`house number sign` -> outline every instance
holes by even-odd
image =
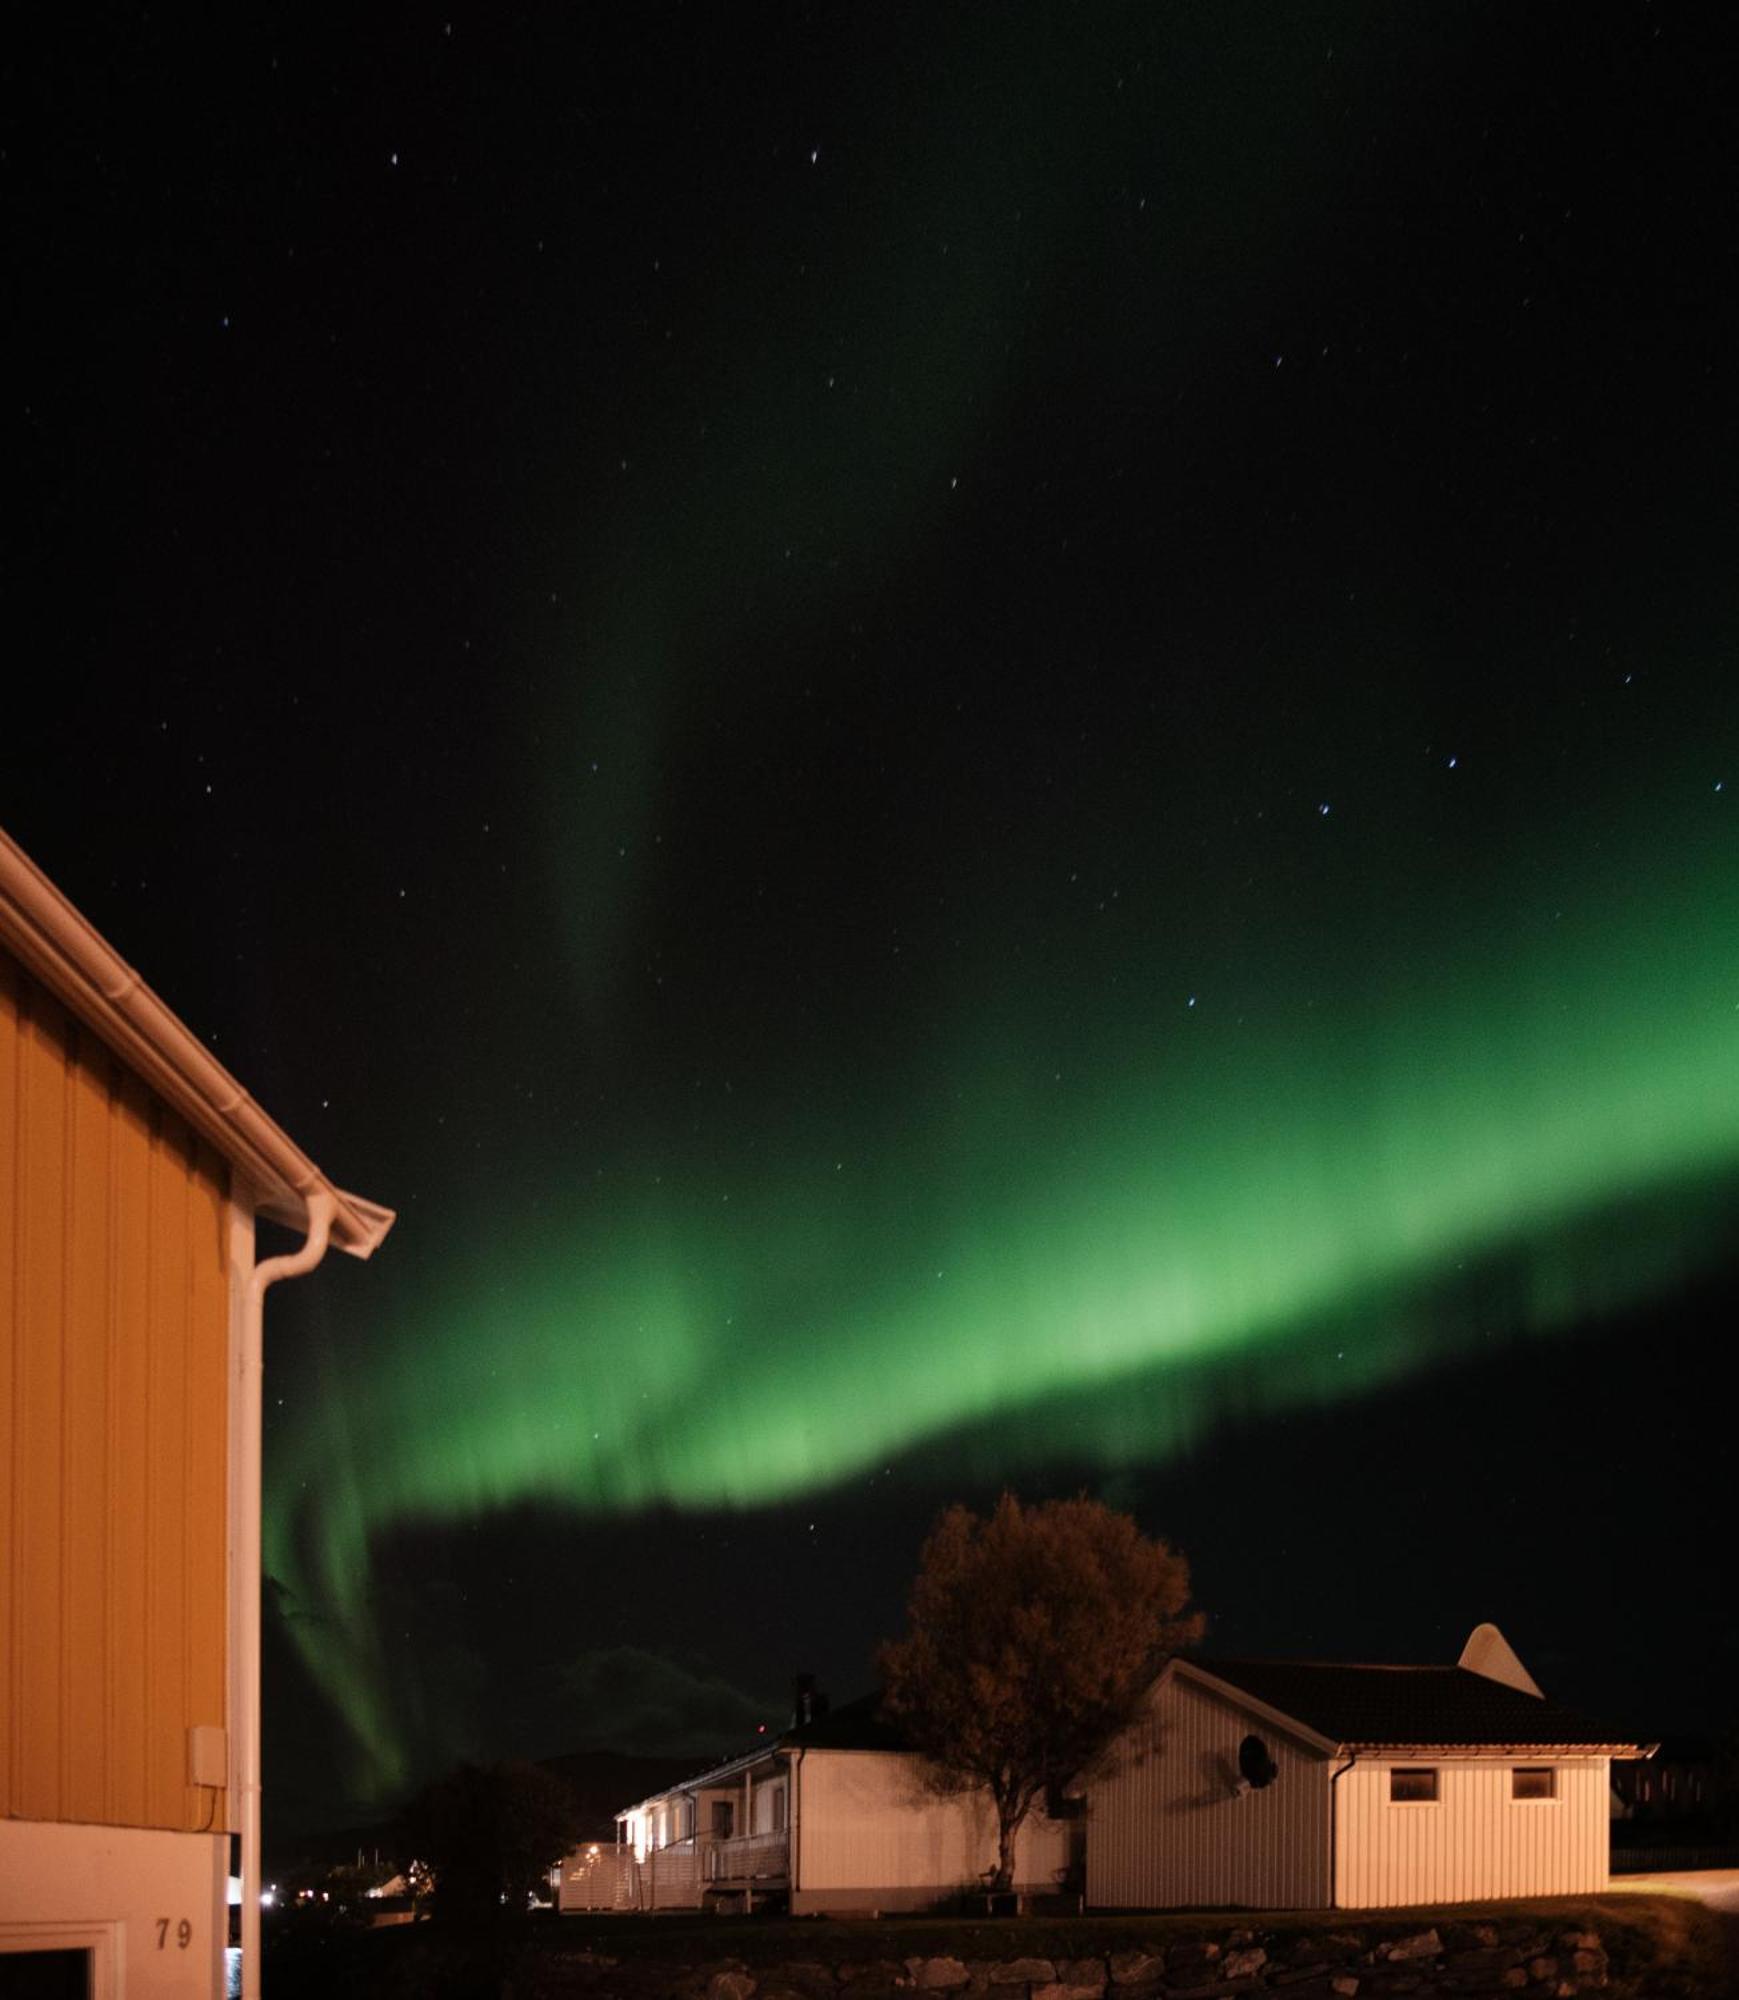
[[[189,1919],[183,1918],[177,1921],[168,1917],[156,1919],[158,1934],[157,1944],[160,1951],[166,1949],[173,1928],[174,1941],[179,1949],[186,1950],[190,1945],[193,1927]]]

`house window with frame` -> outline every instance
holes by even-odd
[[[1539,1767],[1513,1767],[1511,1794],[1513,1800],[1553,1800],[1556,1796],[1556,1772],[1553,1766]]]
[[[1389,1798],[1391,1803],[1437,1803],[1439,1799],[1439,1774],[1437,1768],[1421,1767],[1392,1767],[1389,1774]]]

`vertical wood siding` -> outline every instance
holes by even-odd
[[[1338,1781],[1337,1904],[1352,1909],[1501,1897],[1577,1894],[1605,1890],[1608,1885],[1608,1759],[1557,1760],[1557,1796],[1549,1800],[1513,1800],[1510,1775],[1515,1762],[1537,1767],[1553,1760],[1537,1758],[1438,1760],[1439,1798],[1434,1804],[1391,1803],[1389,1796],[1389,1762],[1402,1761],[1410,1768],[1432,1765],[1430,1758],[1359,1762]]]
[[[1122,1739],[1116,1769],[1088,1787],[1087,1901],[1095,1907],[1169,1908],[1192,1905],[1293,1908],[1328,1905],[1328,1760],[1179,1676],[1168,1679],[1157,1690],[1146,1716]],[[1239,1746],[1251,1732],[1261,1736],[1280,1771],[1274,1783],[1259,1791],[1236,1793]]]
[[[7,955],[0,952],[0,1815],[194,1830],[225,1827],[223,1799],[186,1783],[187,1728],[225,1722],[228,1277],[225,1165]]]

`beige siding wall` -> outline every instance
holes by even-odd
[[[186,1783],[186,1730],[226,1721],[227,1172],[222,1162],[154,1099],[10,957],[0,952],[0,1816],[194,1830],[224,1828],[224,1798]]]
[[[882,1752],[809,1751],[803,1759],[798,1782],[800,1887],[806,1899],[830,1891],[907,1892],[918,1900],[977,1885],[996,1860],[996,1818],[987,1793],[942,1799],[924,1788],[919,1759]],[[1016,1878],[1018,1887],[1051,1890],[1067,1861],[1067,1828],[1034,1811],[1017,1837]]]
[[[786,1826],[786,1780],[782,1774],[775,1778],[755,1783],[748,1832],[756,1834],[770,1834]]]
[[[1440,1901],[1595,1892],[1608,1887],[1608,1759],[1588,1758],[1557,1762],[1557,1797],[1519,1802],[1511,1797],[1511,1770],[1517,1761],[1536,1767],[1547,1759],[1437,1761],[1440,1799],[1431,1805],[1389,1801],[1389,1762],[1361,1760],[1339,1780],[1335,1902],[1346,1908],[1372,1908]],[[1411,1769],[1432,1764],[1429,1758],[1399,1759]]]
[[[1157,1688],[1147,1715],[1124,1739],[1115,1771],[1088,1787],[1087,1901],[1095,1907],[1169,1908],[1196,1905],[1291,1908],[1328,1905],[1329,1763],[1321,1752],[1299,1744],[1178,1675]],[[1238,1747],[1249,1733],[1261,1735],[1280,1771],[1276,1781],[1260,1791],[1236,1793]]]

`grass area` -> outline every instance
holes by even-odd
[[[1614,1892],[1594,1900],[1600,1913],[1599,1925],[1612,1958],[1615,1991],[1645,2000],[1703,2000],[1720,2000],[1739,1991],[1739,1925],[1686,1895]]]
[[[1551,1930],[1598,1930],[1609,1952],[1613,2000],[1716,2000],[1731,1993],[1723,1922],[1697,1902],[1681,1896],[1616,1892],[1605,1895],[1355,1913],[1342,1911],[1137,1913],[985,1920],[946,1916],[875,1919],[703,1918],[698,1916],[542,1917],[527,1925],[512,1949],[539,1993],[563,1990],[562,1961],[597,1954],[622,1963],[701,1965],[730,1957],[753,1970],[796,1960],[829,1965],[947,1956],[969,1961],[1036,1957],[1074,1960],[1216,1938],[1239,1929],[1275,1953],[1312,1934],[1355,1931],[1374,1940],[1490,1922],[1509,1925],[1520,1919]],[[265,1966],[276,2000],[324,2000],[500,1990],[492,1980],[476,1981],[484,1959],[426,1925],[371,1932],[278,1933]]]

